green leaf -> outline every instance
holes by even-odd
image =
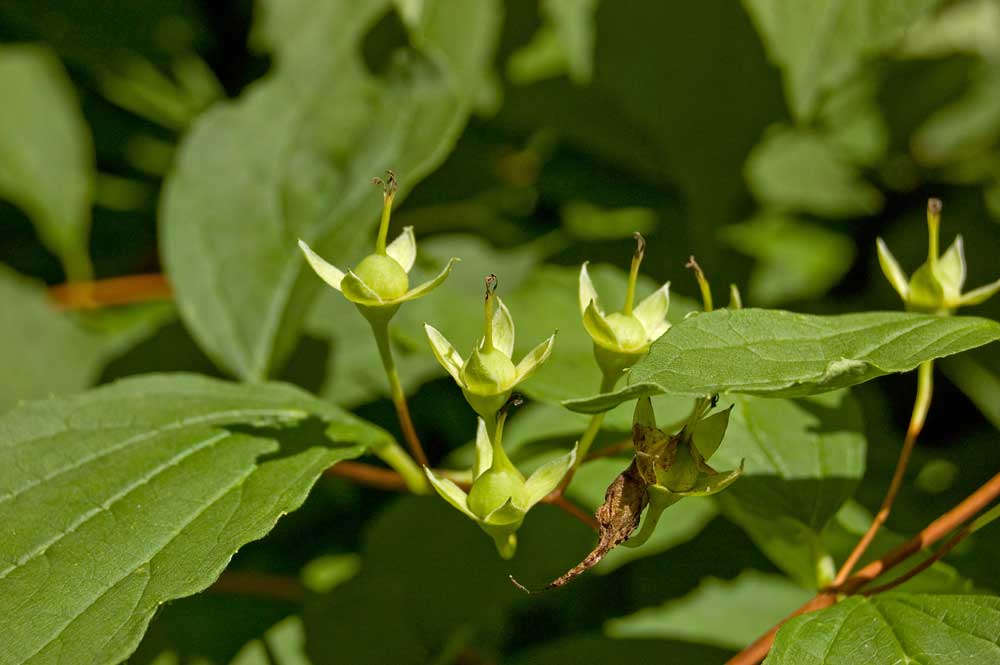
[[[574,84],[583,85],[590,83],[593,70],[593,57],[596,27],[594,17],[599,0],[541,0],[540,9],[546,20],[529,43],[511,54],[507,69],[512,82],[523,85],[532,83],[567,73]]]
[[[717,468],[733,468],[745,460],[743,476],[717,498],[726,516],[741,526],[768,557],[805,587],[821,586],[832,563],[821,540],[821,530],[853,493],[864,472],[866,445],[859,405],[844,390],[799,400],[769,399],[737,396],[724,442],[710,462]]]
[[[468,90],[469,67],[491,57],[496,31],[494,2],[470,3],[442,0],[424,5],[439,19],[414,26],[410,39],[417,47],[400,54],[383,77],[374,77],[366,68],[359,49],[366,33],[390,7],[389,0],[362,3],[344,1],[329,3],[300,2],[291,7],[265,5],[264,42],[276,50],[276,67],[268,76],[250,86],[237,101],[218,104],[195,121],[179,152],[177,166],[166,182],[162,209],[164,257],[184,320],[204,349],[221,365],[239,377],[262,379],[291,351],[308,305],[321,284],[311,272],[303,271],[304,261],[294,245],[299,237],[334,264],[349,268],[365,254],[361,247],[376,221],[380,200],[369,179],[389,167],[397,171],[404,191],[414,186],[443,160],[464,124],[478,90]],[[460,31],[449,20],[453,14],[463,21]]]
[[[865,59],[894,46],[903,36],[906,29],[940,2],[940,0],[904,0],[888,3],[878,0],[824,0],[807,4],[793,0],[744,0],[744,5],[757,27],[771,60],[782,70],[786,97],[793,114],[799,122],[811,119],[825,94],[834,90],[854,74]]]
[[[1000,430],[1000,377],[993,371],[974,359],[963,356],[946,359],[939,365],[942,371],[975,405],[987,420]]]
[[[240,385],[180,373],[129,379],[73,397],[26,403],[0,418],[0,512],[6,535],[0,547],[0,629],[5,637],[4,663],[50,662],[117,663],[136,647],[156,609],[164,602],[198,592],[214,582],[238,548],[267,534],[281,516],[298,507],[324,468],[386,441],[385,432],[293,387],[282,384]]]
[[[747,222],[721,228],[721,239],[739,251],[757,259],[750,278],[748,296],[751,303],[764,307],[773,306],[796,300],[822,296],[839,281],[850,268],[855,256],[855,245],[849,237],[818,226],[780,215],[763,214]]]
[[[76,392],[93,384],[107,361],[135,342],[151,333],[173,316],[171,306],[162,304],[137,306],[133,308],[110,310],[81,317],[58,311],[46,293],[43,285],[20,275],[0,264],[0,365],[5,376],[0,383],[0,414],[20,401]]]
[[[770,128],[748,157],[745,167],[746,180],[754,196],[768,206],[783,211],[796,211],[825,216],[842,216],[846,217],[873,214],[882,207],[882,197],[878,190],[863,180],[855,167],[835,150],[823,136],[811,130],[796,129],[778,125]]]
[[[42,242],[61,259],[67,278],[72,281],[88,280],[93,276],[88,249],[91,206],[95,174],[95,158],[89,130],[83,117],[72,83],[57,58],[47,47],[30,45],[5,45],[0,48],[0,87],[4,92],[5,101],[0,106],[0,196],[19,206],[35,224]]]
[[[1000,81],[1000,68],[994,63],[978,63],[970,75],[971,83],[967,92],[950,104],[936,110],[916,131],[912,139],[913,153],[922,164],[932,167],[971,159],[983,153],[1000,137],[1000,93],[997,86]]]
[[[791,619],[779,631],[765,665],[896,665],[900,663],[919,663],[923,665],[964,665],[968,663],[987,663],[1000,661],[1000,648],[997,638],[1000,633],[1000,598],[989,596],[960,596],[889,593],[868,598],[853,596],[829,608]]]
[[[897,312],[874,312],[829,316],[820,316],[754,308],[739,310],[720,310],[692,316],[675,325],[652,345],[649,355],[635,365],[628,377],[628,386],[617,391],[587,399],[564,401],[567,408],[586,413],[598,412],[639,396],[667,393],[697,396],[716,393],[745,393],[771,397],[811,395],[857,384],[888,374],[908,371],[927,360],[953,355],[1000,339],[1000,323],[979,317],[949,317]]]
[[[585,201],[575,200],[564,205],[561,210],[562,223],[570,235],[577,239],[585,241],[600,241],[630,237],[635,232],[650,234],[655,230],[658,223],[657,217],[653,209],[633,206],[609,209],[600,207]]]
[[[293,615],[282,620],[270,628],[259,638],[247,644],[231,662],[231,665],[311,665],[305,649],[306,637],[301,618]]]
[[[811,598],[814,593],[779,575],[746,570],[733,580],[721,580],[711,577],[704,579],[695,590],[682,598],[671,600],[658,607],[646,608],[627,616],[609,621],[605,625],[605,632],[611,637],[632,639],[639,638],[674,639],[738,650],[749,644]]]

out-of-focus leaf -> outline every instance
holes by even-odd
[[[301,617],[294,615],[284,619],[269,629],[259,638],[247,644],[232,661],[230,665],[310,665],[311,662],[306,654],[305,645],[306,637]]]
[[[944,373],[976,406],[985,417],[996,427],[1000,430],[1000,376],[978,362],[965,356],[959,356],[942,361],[939,366]]]
[[[847,236],[818,226],[779,215],[764,214],[744,223],[723,227],[720,232],[722,240],[739,251],[757,259],[749,283],[749,302],[763,307],[779,305],[796,300],[821,296],[841,279],[853,262],[855,251],[854,242]]]
[[[889,141],[889,132],[876,99],[879,81],[875,74],[866,72],[858,75],[848,82],[836,88],[819,110],[819,118],[827,141],[835,150],[852,164],[870,166],[876,163],[885,155]]]
[[[108,310],[91,314],[83,318],[59,311],[47,296],[43,286],[0,265],[0,364],[3,368],[4,378],[0,385],[0,414],[19,401],[71,393],[90,386],[97,378],[101,369],[110,358],[124,351],[132,344],[151,333],[172,316],[170,305],[149,305],[121,310]]]
[[[91,205],[95,178],[95,158],[89,130],[84,119],[72,84],[57,58],[47,47],[31,45],[5,45],[0,48],[0,87],[4,92],[4,101],[0,106],[0,196],[15,203],[32,219],[43,243],[61,259],[67,278],[74,281],[91,279],[92,273],[88,249]]]
[[[941,0],[905,0],[889,3],[878,0],[824,0],[807,4],[793,0],[744,0],[744,5],[754,21],[772,61],[782,70],[787,101],[794,116],[800,121],[809,121],[825,95],[848,79],[866,59],[897,44],[914,22],[938,4]]]
[[[996,643],[1000,630],[1000,598],[989,596],[959,596],[889,593],[870,597],[852,596],[829,608],[792,619],[780,629],[765,665],[894,665],[905,663],[920,663],[924,665],[963,665],[967,663],[990,663],[1000,661],[1000,646]]]
[[[657,227],[657,217],[653,210],[640,207],[629,207],[613,209],[605,209],[584,201],[572,201],[564,206],[561,211],[563,224],[567,231],[575,238],[586,241],[597,241],[630,237],[635,231],[647,235]]]
[[[122,381],[74,397],[25,403],[0,418],[0,517],[8,534],[0,545],[0,630],[5,636],[1,663],[56,661],[117,664],[134,650],[154,613],[163,602],[200,591],[213,582],[239,547],[268,533],[281,516],[299,507],[321,472],[339,460],[359,456],[367,446],[385,443],[385,432],[291,386],[280,384],[239,385],[192,375],[155,375]],[[299,422],[299,428],[255,434],[251,428],[287,426]]]
[[[967,92],[958,99],[933,113],[917,130],[912,139],[913,153],[920,162],[928,166],[937,166],[969,159],[989,150],[1000,136],[1000,66],[995,63],[980,63],[971,74],[972,81]]]
[[[546,19],[530,42],[513,53],[509,59],[507,69],[509,78],[516,84],[527,84],[567,73],[574,83],[584,85],[590,82],[593,69],[593,56],[596,26],[594,16],[599,0],[541,0],[540,9]]]
[[[191,51],[205,44],[209,29],[203,20],[202,7],[193,0],[132,0],[127,3],[110,3],[99,5],[68,0],[6,0],[0,7],[0,17],[6,26],[12,27],[29,39],[47,42],[68,62],[82,65],[97,74],[117,64],[120,57],[130,53],[138,53],[148,58],[156,58]]]
[[[882,197],[879,191],[862,179],[856,169],[819,134],[811,130],[775,126],[770,128],[748,157],[745,168],[746,179],[752,192],[764,205],[783,211],[803,212],[826,216],[852,216],[873,214],[881,208]]]
[[[709,577],[703,580],[697,588],[685,597],[668,601],[661,606],[642,609],[635,613],[606,623],[605,630],[609,636],[617,638],[649,638],[674,639],[738,650],[752,642],[812,597],[814,593],[779,575],[747,570],[734,579],[727,581]]]
[[[319,282],[312,273],[302,271],[303,261],[295,246],[299,236],[336,264],[350,266],[366,253],[361,247],[376,219],[379,199],[369,180],[387,168],[397,169],[403,190],[410,188],[443,160],[464,124],[478,90],[467,89],[469,66],[489,60],[496,38],[497,5],[493,2],[466,3],[444,0],[426,4],[422,11],[439,18],[420,22],[410,33],[416,48],[400,55],[384,77],[374,77],[366,68],[358,48],[367,31],[390,7],[390,1],[343,2],[300,2],[267,7],[263,31],[278,63],[270,75],[249,87],[237,102],[217,105],[198,119],[181,147],[177,165],[166,184],[162,208],[164,259],[175,287],[181,314],[201,345],[221,366],[244,378],[263,378],[288,355]],[[464,22],[459,29],[449,21],[456,11]]]
[[[640,396],[667,393],[697,396],[725,392],[770,396],[800,396],[816,394],[861,383],[888,374],[908,371],[927,360],[953,355],[1000,339],[1000,322],[976,317],[951,317],[895,312],[872,312],[831,316],[819,316],[753,308],[740,310],[720,310],[692,316],[675,325],[651,346],[650,354],[636,364],[628,376],[628,385],[618,391],[591,398],[563,402],[571,409],[583,412],[598,412]]]
[[[939,11],[924,16],[908,30],[898,50],[901,56],[913,58],[937,58],[959,53],[975,54],[990,60],[1000,54],[1000,7],[992,0],[966,0],[962,2],[945,4]]]
[[[711,461],[718,468],[735,468],[744,460],[744,476],[717,497],[725,514],[742,527],[769,558],[804,586],[817,587],[831,564],[820,538],[821,530],[852,494],[864,471],[866,445],[859,406],[846,392],[842,391],[795,401],[737,397],[723,444]]]
[[[304,613],[308,653],[315,665],[331,663],[421,665],[438,662],[454,662],[458,653],[488,660],[494,660],[502,637],[503,619],[512,605],[527,598],[508,581],[508,573],[553,576],[590,540],[590,531],[554,509],[533,510],[519,533],[518,557],[508,562],[499,558],[493,545],[472,522],[437,497],[409,497],[394,502],[370,524],[362,553],[362,573],[326,595],[309,600]]]

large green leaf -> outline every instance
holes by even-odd
[[[132,652],[157,608],[166,601],[198,592],[213,582],[239,547],[266,534],[282,515],[297,508],[325,467],[385,442],[385,432],[291,386],[281,384],[239,385],[192,375],[177,374],[132,378],[73,397],[22,404],[0,419],[0,516],[5,534],[0,546],[0,630],[5,638],[0,663],[116,663]]]
[[[4,103],[0,105],[0,196],[18,205],[34,222],[42,242],[62,260],[67,277],[72,280],[86,280],[92,276],[88,248],[91,200],[95,173],[95,158],[89,130],[85,122],[71,82],[55,55],[47,47],[30,45],[6,45],[0,48],[0,87],[4,92]]]
[[[792,619],[780,629],[765,665],[896,665],[900,663],[919,663],[923,665],[959,665],[1000,662],[1000,598],[988,596],[921,595],[893,593],[867,598],[853,596],[829,608]]]
[[[300,237],[344,268],[363,258],[362,244],[377,218],[380,198],[369,180],[389,167],[398,171],[404,191],[412,186],[444,159],[481,90],[468,88],[472,65],[478,74],[491,54],[496,37],[498,9],[494,2],[465,3],[448,0],[422,3],[416,15],[406,14],[416,49],[399,54],[383,77],[372,76],[361,57],[360,44],[373,24],[390,9],[390,1],[266,4],[264,42],[276,52],[277,66],[266,78],[249,87],[237,102],[219,104],[197,120],[180,150],[177,167],[166,183],[162,208],[164,258],[175,287],[182,315],[198,341],[216,361],[237,376],[260,379],[268,374],[289,353],[308,305],[321,281],[306,272],[295,241]]]
[[[627,616],[607,622],[605,629],[610,636],[620,638],[648,638],[675,639],[740,650],[810,599],[814,593],[781,576],[747,569],[732,581],[706,578],[694,591],[682,598],[671,600],[658,607],[645,608]]]
[[[799,400],[771,399],[743,396],[737,397],[723,444],[711,462],[718,469],[733,468],[744,462],[744,473],[740,480],[717,497],[728,517],[741,526],[767,556],[802,585],[810,587],[820,586],[833,565],[819,536],[824,527],[851,495],[864,472],[866,445],[859,405],[844,390]]]
[[[799,396],[815,394],[861,383],[884,375],[912,370],[923,361],[956,354],[1000,339],[1000,322],[974,317],[949,317],[897,312],[875,312],[829,316],[807,315],[778,310],[747,309],[735,311],[723,310],[692,316],[668,330],[629,374],[626,388],[589,399],[566,401],[566,407],[583,412],[598,412],[639,396],[666,393],[696,395],[719,393],[740,393],[767,396]]]
[[[808,120],[821,102],[823,96],[842,84],[857,71],[863,60],[891,47],[903,37],[907,28],[941,0],[898,0],[890,3],[879,0],[823,0],[807,3],[796,0],[744,0],[744,5],[754,21],[772,61],[782,70],[787,101],[795,117],[800,120]]]

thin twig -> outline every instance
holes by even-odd
[[[595,531],[599,530],[599,524],[595,517],[561,495],[553,498],[547,497],[543,501],[561,509]]]
[[[167,301],[172,299],[173,293],[170,284],[163,275],[158,274],[143,274],[81,282],[66,283],[49,287],[48,296],[62,309],[74,310],[79,309],[89,309],[151,301]]]
[[[873,588],[862,591],[863,595],[868,596],[886,592],[903,584],[930,567],[953,550],[955,546],[973,531],[973,522],[967,524],[926,559],[902,575],[886,583]]]
[[[356,483],[387,491],[408,492],[409,488],[400,474],[394,471],[364,463],[349,461],[341,461],[326,470],[327,475],[341,477]]]
[[[616,456],[624,452],[630,451],[633,447],[633,442],[630,438],[621,441],[590,452],[583,459],[583,463],[602,458]]]
[[[342,461],[326,470],[326,474],[343,478],[356,483],[388,491],[408,492],[409,489],[401,476],[397,472],[363,463],[348,461]],[[597,521],[583,509],[562,496],[550,494],[544,498],[541,502],[556,506],[571,516],[595,530],[599,529]],[[465,490],[469,490],[469,483],[455,480],[456,484]],[[448,471],[435,470],[434,474],[448,476]]]
[[[838,594],[850,594],[855,592],[924,548],[935,543],[976,516],[1000,496],[1000,472],[959,504],[931,523],[915,536],[875,561],[871,562],[837,588],[825,590],[776,625],[765,634],[728,661],[726,665],[757,665],[769,652],[779,628],[789,619],[804,613],[830,606],[835,602]]]
[[[305,587],[294,577],[270,574],[253,571],[224,571],[217,581],[207,590],[212,593],[247,596],[281,600],[297,604],[303,602],[305,595]]]
[[[933,392],[933,361],[926,361],[918,367],[918,387],[910,421],[899,457],[888,489],[878,512],[874,517],[868,529],[856,545],[840,569],[831,586],[838,587],[843,584],[874,539],[878,531],[888,518],[895,500],[901,487],[912,451],[925,422]]]

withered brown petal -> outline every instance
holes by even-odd
[[[629,538],[639,525],[641,514],[648,502],[647,484],[640,474],[636,458],[612,483],[608,488],[604,502],[595,513],[600,529],[599,541],[593,551],[578,564],[548,585],[546,589],[560,587],[594,566],[610,551]]]

